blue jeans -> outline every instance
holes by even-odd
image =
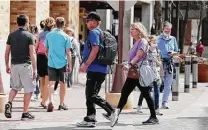
[[[167,63],[165,62],[163,62],[164,74],[164,91],[162,101],[162,105],[166,105],[167,104],[169,95],[170,95],[172,83],[173,81],[173,73],[170,74],[167,69]]]
[[[155,110],[159,108],[159,100],[160,90],[160,86],[157,82],[153,82],[153,93],[154,104]],[[142,106],[143,99],[143,95],[141,93],[140,95],[138,105],[138,106]],[[152,87],[149,87],[149,92],[150,90]]]

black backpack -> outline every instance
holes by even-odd
[[[99,49],[99,52],[97,56],[96,61],[101,64],[107,65],[111,65],[115,63],[115,61],[117,54],[118,47],[117,46],[117,41],[115,37],[107,31],[103,31],[99,29],[98,30],[100,31],[101,35],[100,37],[101,41]]]

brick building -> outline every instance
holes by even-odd
[[[67,21],[67,25],[75,29],[77,35],[78,33],[79,26],[76,24],[79,23],[79,1],[64,1],[44,0],[34,0],[26,1],[6,0],[4,1],[0,1],[0,18],[1,16],[0,23],[0,29],[1,27],[0,36],[0,40],[5,40],[10,32],[15,30],[17,26],[16,25],[16,19],[17,15],[21,14],[25,14],[29,16],[30,20],[30,24],[34,24],[39,25],[40,21],[50,16],[55,17],[60,16],[64,17]]]

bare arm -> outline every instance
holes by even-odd
[[[7,44],[6,46],[5,55],[5,63],[6,67],[9,67],[9,58],[11,50],[11,46]]]
[[[69,66],[68,66],[71,70],[72,66],[71,57],[71,53],[70,49],[66,49],[66,52],[68,63]]]
[[[38,34],[36,41],[35,47],[36,53],[38,51],[39,41],[39,36]]]
[[[89,66],[92,62],[96,59],[98,51],[99,51],[99,46],[92,46],[92,49],[90,53],[89,57],[85,63],[85,65]]]
[[[37,69],[36,64],[36,56],[35,49],[34,45],[29,45],[29,50],[30,56],[32,63],[33,71],[36,71],[36,67]]]
[[[135,64],[137,63],[139,59],[143,56],[144,52],[143,50],[139,50],[138,49],[137,54],[130,63],[134,65]]]
[[[45,54],[48,59],[48,48],[45,48]]]

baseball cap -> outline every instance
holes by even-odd
[[[101,21],[100,15],[98,13],[94,12],[90,12],[88,15],[83,17],[85,19],[93,19],[99,21]]]

